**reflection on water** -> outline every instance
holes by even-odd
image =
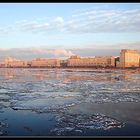
[[[13,76],[17,75],[13,72],[11,71],[3,71],[5,72],[1,71],[0,75],[3,76],[4,76],[5,79],[10,79],[15,77]]]
[[[10,124],[12,124],[13,128],[7,127],[9,128],[0,125],[0,135],[5,135],[5,130],[11,131],[13,129],[14,125],[6,114],[9,113],[9,108],[11,114],[7,114],[12,116],[16,110],[17,114],[20,110],[28,111],[26,110],[32,111],[36,113],[46,113],[56,114],[56,129],[50,129],[48,125],[47,133],[43,132],[41,135],[49,134],[60,135],[67,135],[69,132],[73,135],[81,135],[80,131],[81,132],[87,133],[88,130],[93,131],[99,129],[103,129],[104,131],[108,129],[122,129],[122,127],[125,127],[124,123],[132,123],[139,124],[140,122],[139,118],[140,118],[139,106],[140,100],[140,72],[137,70],[113,70],[77,69],[26,69],[20,68],[16,69],[12,69],[0,69],[0,114],[3,114],[3,118],[0,116],[0,124],[3,122],[4,116],[7,116],[8,122]],[[28,131],[28,133],[33,134],[30,130],[30,126],[25,126],[24,128],[16,133],[16,127],[13,134],[19,134],[28,135],[23,131]],[[78,121],[78,119],[74,121],[76,113],[79,113],[81,118],[81,122]],[[87,119],[87,124],[83,123],[85,118]],[[82,114],[89,114],[92,116],[85,116]],[[40,125],[38,131],[42,129]],[[61,124],[61,120],[64,125],[63,127]],[[69,123],[65,123],[66,119]],[[93,116],[94,119],[90,120]],[[96,115],[97,112],[100,115]],[[37,123],[34,120],[35,125]],[[19,114],[19,118],[21,117]],[[100,121],[96,120],[100,119]]]
[[[131,80],[132,76],[132,75],[136,74],[140,74],[140,72],[135,70],[126,70],[128,71],[122,70],[101,70],[83,70],[83,69],[78,71],[77,69],[75,70],[76,69],[71,70],[67,69],[22,69],[18,68],[20,69],[0,69],[0,75],[6,79],[12,79],[16,78],[20,76],[21,78],[25,78],[28,76],[41,80],[45,79],[52,80],[57,80],[61,79],[67,81],[77,81],[86,80],[103,81],[112,81],[127,80]]]
[[[42,80],[46,78],[47,78],[47,76],[41,75],[35,75],[34,77],[37,79]]]

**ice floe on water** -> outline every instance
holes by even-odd
[[[53,69],[10,69],[10,72],[1,69],[0,73],[4,77],[5,75],[6,79],[4,80],[0,80],[0,102],[9,102],[10,106],[14,109],[23,109],[36,110],[42,112],[49,110],[54,110],[66,108],[72,105],[78,104],[82,102],[87,102],[100,103],[111,102],[115,103],[120,102],[140,102],[140,74],[133,70],[112,71],[110,70],[101,70],[67,69],[61,69],[57,70]],[[14,77],[7,77],[10,75],[14,75]],[[41,80],[40,77],[37,76],[41,76]]]
[[[85,114],[68,114],[69,107],[79,105],[79,106],[83,103],[95,103],[99,104],[106,103],[132,102],[140,102],[140,74],[135,71],[129,71],[121,70],[123,71],[90,70],[79,70],[73,69],[69,70],[61,69],[56,70],[54,69],[19,69],[10,69],[10,71],[1,69],[0,72],[1,76],[0,83],[0,113],[3,113],[4,109],[5,108],[9,107],[15,110],[30,110],[39,113],[43,113],[50,112],[56,114],[56,119],[57,123],[55,128],[50,131],[50,135],[84,135],[87,131],[98,130],[107,130],[115,128],[121,128],[125,124],[119,121],[114,118],[109,117],[102,114],[91,114],[93,115]],[[0,120],[0,135],[5,135],[5,129],[7,125],[6,121]]]
[[[0,94],[0,102],[1,100],[8,101],[9,101],[10,97],[9,96],[4,94]]]
[[[31,110],[39,112],[54,111],[59,109],[63,109],[67,107],[72,106],[76,104],[80,103],[81,98],[80,93],[62,92],[49,92],[47,93],[31,93],[26,94],[24,93],[20,94],[20,96],[17,94],[11,101],[11,107],[14,109],[19,110],[17,109],[24,110]]]
[[[84,114],[69,114],[63,113],[58,115],[57,114],[56,119],[57,123],[54,129],[50,130],[50,135],[58,135],[62,136],[71,135],[84,135],[87,131],[96,130],[106,130],[116,128],[121,128],[125,126],[125,124],[115,119],[109,117],[102,114],[94,114],[90,115]]]
[[[140,102],[140,97],[139,97],[140,95],[138,94],[132,93],[132,95],[128,93],[122,93],[124,92],[120,93],[111,93],[113,94],[106,92],[108,93],[103,92],[105,93],[91,94],[85,99],[85,102],[100,103],[105,103],[109,102],[113,103],[124,102]]]

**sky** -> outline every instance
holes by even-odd
[[[111,55],[118,56],[121,49],[140,49],[140,3],[102,3],[49,3],[0,3],[0,60],[8,56],[14,57],[20,59],[31,59],[39,57],[45,58],[56,57],[56,58],[63,57],[69,57],[72,55],[80,55],[84,57],[101,55]]]

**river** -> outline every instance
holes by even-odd
[[[43,68],[45,69],[29,68],[1,68],[0,71],[0,137],[7,136],[140,136],[140,71],[136,70],[108,70],[104,69],[100,70],[96,69],[51,69]]]

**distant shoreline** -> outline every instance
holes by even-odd
[[[0,67],[2,69],[86,69],[101,70],[140,70],[140,67],[131,68],[133,67],[127,68],[120,68],[112,67],[114,68],[110,67],[105,68],[103,67],[104,68],[98,67],[99,68],[91,67]]]

